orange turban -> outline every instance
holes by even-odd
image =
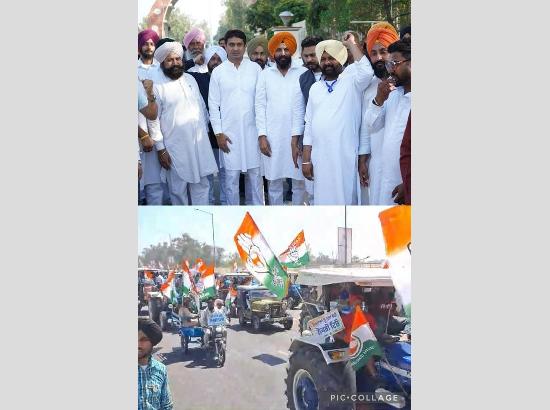
[[[291,33],[287,32],[278,32],[269,40],[268,47],[269,52],[271,56],[274,56],[275,51],[282,42],[287,46],[292,56],[297,50],[297,45],[296,41],[294,37]]]
[[[373,25],[368,32],[366,36],[367,50],[369,54],[376,43],[380,43],[382,45],[386,48],[391,44],[399,40],[399,36],[397,32],[394,27],[390,24],[386,22],[380,22]]]

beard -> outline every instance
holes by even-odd
[[[161,67],[164,74],[169,78],[173,80],[177,80],[178,79],[182,76],[184,72],[184,68],[183,66],[175,65],[169,68],[165,68],[163,64],[162,63]]]
[[[311,63],[306,63],[305,66],[308,69],[314,72],[320,68],[318,63],[310,62]]]
[[[262,69],[266,68],[265,67],[265,61],[259,58],[255,60],[253,60],[253,61],[261,66]]]
[[[341,70],[341,65],[340,67],[331,65],[325,65],[320,67],[323,75],[326,77],[332,77],[336,76],[336,77],[340,74]]]
[[[277,64],[278,67],[282,69],[286,69],[290,67],[291,63],[291,57],[281,56],[280,57],[276,57],[275,60]]]
[[[384,61],[379,61],[371,65],[374,71],[375,76],[380,79],[384,79],[388,77],[390,75],[389,74],[385,66],[385,65]]]
[[[152,354],[152,351],[153,349],[151,345],[151,349],[144,349],[140,350],[138,346],[138,359],[142,359],[148,357]]]
[[[141,58],[149,59],[153,57],[154,53],[153,51],[148,50],[146,51],[142,51],[140,54]]]

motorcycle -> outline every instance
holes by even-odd
[[[211,337],[210,335],[209,348],[214,352],[214,358],[218,366],[221,367],[224,365],[226,357],[226,342],[227,338],[226,333],[226,329],[225,325],[218,325],[214,326],[209,326]]]
[[[220,312],[217,312],[209,318],[208,327],[210,330],[210,339],[208,348],[214,352],[214,358],[216,361],[218,366],[222,367],[224,365],[226,357],[226,343],[227,337],[226,324],[227,318],[225,314]]]

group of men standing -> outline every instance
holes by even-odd
[[[206,39],[203,31],[195,27],[184,37],[183,44],[171,39],[160,39],[152,29],[138,34],[138,77],[148,91],[148,103],[156,106],[157,118],[146,117],[140,110],[138,127],[143,175],[140,181],[142,196],[148,205],[202,205],[215,204],[240,205],[239,179],[244,176],[246,205],[265,205],[264,178],[267,183],[267,204],[284,205],[284,180],[292,187],[292,204],[339,205],[391,205],[395,203],[410,203],[410,140],[411,58],[410,39],[401,39],[389,23],[376,23],[369,31],[361,45],[349,31],[339,41],[307,36],[301,43],[301,61],[291,58],[298,51],[295,37],[289,32],[277,32],[269,41],[264,37],[257,37],[248,42],[242,30],[229,30],[224,37],[224,44],[204,48]],[[216,173],[220,182],[219,196],[215,198],[213,184]],[[410,135],[402,145],[406,127]]]

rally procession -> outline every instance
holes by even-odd
[[[138,323],[138,409],[254,410],[259,409],[411,409],[411,336],[410,207],[316,207],[293,212],[297,218],[289,218],[285,207],[208,207],[194,209],[187,207],[141,207],[139,214]],[[202,219],[198,213],[211,215]],[[316,223],[321,216],[325,224]]]
[[[361,33],[348,29],[327,37],[310,33],[307,27],[276,26],[260,34],[246,35],[244,27],[232,27],[220,34],[218,40],[209,39],[201,27],[191,27],[180,39],[167,36],[155,25],[138,32],[138,145],[139,205],[390,205],[411,203],[411,26],[399,29],[387,21],[371,21]]]
[[[138,0],[137,68],[138,108],[138,410],[332,410],[411,409],[411,66],[410,0],[396,2],[372,0],[317,1],[313,0]]]

